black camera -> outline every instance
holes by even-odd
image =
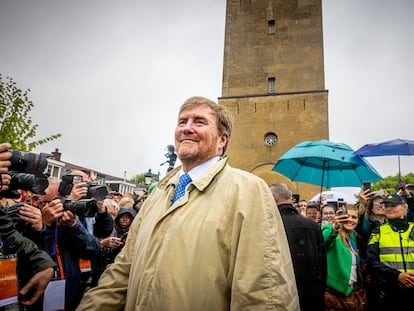
[[[108,193],[108,190],[106,186],[103,186],[98,184],[94,182],[88,182],[87,184],[88,190],[86,198],[90,198],[89,199],[93,198],[97,200],[103,200],[107,197]]]
[[[82,182],[82,176],[78,175],[67,174],[62,176],[62,180],[59,186],[58,192],[59,190],[60,195],[65,196],[69,195],[73,187],[73,184]],[[85,186],[89,189],[85,198],[89,199],[93,198],[99,200],[104,200],[108,194],[108,190],[106,186],[100,185],[94,182],[87,182]]]
[[[40,177],[33,174],[26,173],[14,172],[10,171],[9,174],[11,177],[9,188],[10,190],[14,190],[21,189],[26,191],[30,191],[36,194],[45,195],[45,190],[49,184],[48,179],[44,177]]]
[[[19,198],[20,196],[19,189],[32,192],[33,193],[43,195],[45,194],[45,190],[49,184],[48,180],[46,176],[42,177],[33,174],[11,171],[7,172],[11,177],[9,188],[7,191],[0,191],[0,197],[12,198]]]
[[[67,199],[63,198],[61,199],[64,209],[70,211],[74,214],[79,216],[88,217],[94,217],[96,214],[98,210],[98,206],[96,201],[91,199],[82,199],[75,201],[74,201]]]
[[[32,174],[43,177],[45,173],[48,164],[47,159],[52,155],[45,153],[41,153],[39,154],[27,152],[23,152],[14,150],[8,150],[12,153],[12,157],[10,159],[11,164],[9,167],[9,171],[17,171],[21,173],[25,173]]]
[[[62,180],[59,185],[58,191],[60,195],[65,196],[69,195],[73,187],[74,182],[75,183],[79,183],[83,181],[82,176],[78,175],[67,174],[62,176]]]
[[[44,153],[38,154],[13,150],[7,150],[12,153],[12,157],[9,159],[11,163],[8,174],[12,177],[10,183],[8,191],[0,191],[0,197],[13,198],[19,198],[20,194],[17,190],[21,189],[22,190],[30,191],[34,193],[44,195],[44,192],[48,185],[47,175],[45,173],[47,170],[47,159],[52,155]]]

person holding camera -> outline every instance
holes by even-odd
[[[46,226],[42,248],[44,248],[52,257],[56,264],[55,282],[64,281],[64,292],[58,292],[60,299],[64,301],[64,311],[75,310],[83,295],[83,289],[81,285],[81,271],[79,265],[80,258],[88,260],[95,258],[99,253],[99,242],[96,237],[90,234],[79,220],[78,215],[66,207],[71,206],[74,201],[64,199],[59,192],[61,181],[54,177],[49,177],[49,186],[45,189],[45,195],[32,194],[32,200],[33,204],[38,205],[41,211],[43,222]]]
[[[191,97],[180,106],[175,133],[175,148],[182,165],[169,172],[146,199],[131,225],[125,245],[114,261],[103,273],[97,286],[87,291],[77,310],[160,310],[198,310],[300,310],[291,256],[282,220],[268,186],[264,180],[252,174],[229,166],[225,153],[233,126],[232,117],[227,108],[203,97]]]
[[[40,298],[47,286],[53,274],[54,262],[47,253],[39,249],[35,243],[17,231],[5,207],[0,205],[0,242],[1,240],[0,252],[4,254],[17,254],[18,260],[18,266],[24,265],[30,267],[32,272],[30,277],[27,282],[20,287],[19,296],[19,300],[22,305],[31,306]],[[12,147],[9,143],[0,143],[0,163],[1,185],[1,190],[4,191],[8,190],[8,186],[10,179],[6,177],[8,170],[11,163],[10,159],[12,155],[8,150]]]

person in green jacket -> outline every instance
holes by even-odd
[[[360,285],[361,280],[359,276],[358,269],[360,258],[358,248],[357,237],[354,231],[358,223],[358,209],[356,206],[347,204],[345,210],[337,209],[333,223],[325,225],[322,229],[323,238],[325,242],[327,258],[327,288],[325,294],[325,310],[364,310],[367,308],[366,301],[358,298],[355,291]]]

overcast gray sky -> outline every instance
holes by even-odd
[[[195,94],[217,100],[221,93],[226,0],[154,0],[150,1],[130,0],[121,1],[99,0],[36,0],[0,0],[0,72],[4,77],[11,76],[21,89],[31,88],[30,97],[34,104],[32,120],[39,125],[38,138],[61,132],[63,137],[38,148],[34,152],[51,152],[57,147],[62,153],[62,160],[121,177],[126,173],[127,178],[151,169],[164,175],[167,166],[158,166],[165,161],[165,146],[174,143],[173,135],[178,108],[185,99]],[[414,106],[412,102],[414,56],[414,1],[408,0],[323,0],[324,47],[325,63],[325,86],[329,93],[330,140],[346,143],[356,150],[364,144],[398,138],[414,140],[413,120]],[[366,158],[384,176],[397,174],[397,157]],[[414,171],[414,157],[401,157],[402,174]]]

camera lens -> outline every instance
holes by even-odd
[[[34,153],[24,152],[13,150],[8,150],[12,153],[12,157],[10,159],[11,164],[9,168],[10,171],[17,171],[21,173],[34,174],[38,176],[43,176],[48,164],[47,158],[51,156],[50,154],[42,153],[38,154]]]

